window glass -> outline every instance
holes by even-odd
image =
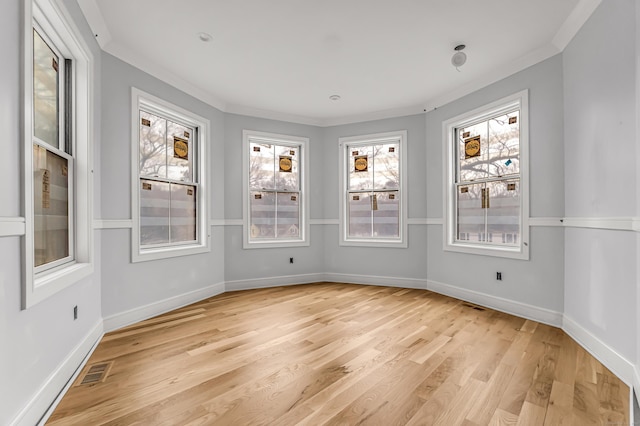
[[[139,154],[140,166],[140,176],[167,178],[167,174],[166,163],[167,163],[166,140],[166,130],[167,120],[144,111],[140,111],[140,150]]]
[[[140,202],[140,240],[141,244],[145,245],[166,244],[170,242],[170,211],[171,207],[170,200],[170,187],[169,183],[152,180],[141,179]]]
[[[275,229],[276,221],[276,192],[251,192],[250,201],[250,230],[252,239],[273,239],[276,235]]]
[[[391,144],[386,144],[376,145],[374,149],[374,163],[373,167],[374,177],[374,189],[397,189],[400,187],[399,162],[400,155],[398,142]]]
[[[36,267],[70,257],[69,196],[69,184],[70,162],[65,158],[50,151],[39,145],[33,144],[34,193],[34,254]]]
[[[371,193],[349,193],[348,198],[348,211],[349,215],[348,222],[348,233],[349,237],[371,237],[372,233],[372,222],[373,224]]]
[[[250,146],[249,184],[251,189],[275,189],[275,154],[273,145],[264,143],[251,143]]]
[[[167,178],[172,180],[183,181],[192,181],[192,159],[193,155],[192,138],[194,132],[192,129],[167,120]]]
[[[34,28],[33,33],[33,104],[34,136],[42,141],[47,143],[53,147],[58,148],[60,135],[59,126],[59,67],[63,65],[58,57]]]
[[[190,185],[184,185],[172,183],[171,188],[170,219],[170,238],[171,242],[186,242],[196,240],[197,236],[196,218],[197,208],[197,187]]]
[[[400,231],[400,222],[399,218],[400,206],[400,194],[398,190],[391,192],[375,192],[372,199],[373,221],[373,236],[379,238],[392,238],[398,236]]]

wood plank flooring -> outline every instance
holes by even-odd
[[[629,388],[562,331],[553,327],[472,305],[430,291],[329,283],[303,285],[227,293],[105,335],[84,370],[97,363],[113,362],[108,376],[100,383],[79,385],[83,373],[69,390],[48,421],[49,425],[335,425],[544,425],[629,425]]]

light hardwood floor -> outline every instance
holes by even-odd
[[[227,293],[105,335],[85,368],[100,362],[113,361],[105,382],[78,386],[82,373],[49,419],[49,425],[283,425],[358,424],[381,425],[629,425],[629,388],[561,330],[488,309],[481,310],[464,302],[423,290],[325,283]]]

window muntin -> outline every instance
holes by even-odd
[[[197,202],[198,182],[194,181],[194,159],[196,155],[193,140],[197,138],[197,128],[140,108],[139,115],[139,158],[140,242],[141,248],[154,248],[173,245],[194,243],[198,241],[197,218]]]
[[[406,131],[381,134],[340,138],[341,154],[341,178],[343,190],[340,202],[341,222],[340,220],[341,245],[350,245],[406,247],[406,202],[403,191],[405,171],[404,166],[406,159],[405,145]]]
[[[61,53],[62,49],[66,49],[65,45],[56,46],[38,24],[34,22],[32,31],[33,65],[33,132],[32,157],[33,179],[33,244],[34,268],[37,273],[66,264],[74,260],[74,231],[73,212],[74,162],[71,149],[71,135],[69,131],[71,124],[70,106],[66,104],[71,102],[71,85],[65,74],[71,74],[71,60],[65,58]]]
[[[250,139],[249,146],[249,191],[250,195],[249,208],[250,241],[287,240],[298,240],[301,236],[300,228],[302,212],[300,206],[301,197],[300,158],[301,145],[257,139]]]
[[[448,121],[444,125],[448,165],[445,169],[450,188],[447,192],[445,235],[445,249],[465,252],[528,259],[528,214],[526,154],[528,150],[528,118],[527,92],[525,91]]]

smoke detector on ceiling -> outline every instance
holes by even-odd
[[[463,44],[459,44],[461,45],[458,45],[454,48],[455,52],[451,59],[451,62],[454,67],[459,70],[458,68],[465,64],[467,59],[467,58],[466,54],[461,50],[464,50],[466,46]]]

